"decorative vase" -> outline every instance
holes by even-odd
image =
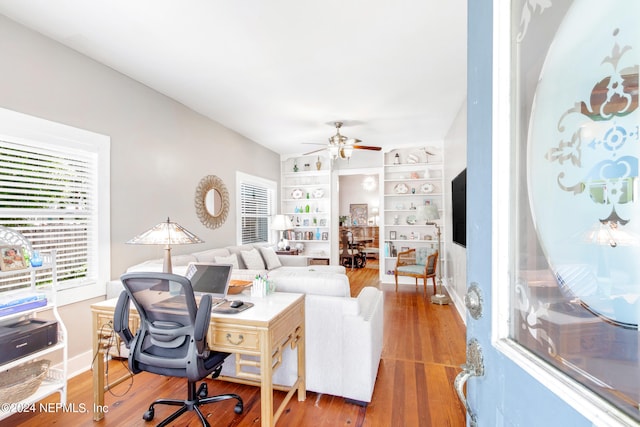
[[[321,170],[322,164],[321,160],[320,162],[320,157],[318,156],[316,163],[316,167],[318,171]]]

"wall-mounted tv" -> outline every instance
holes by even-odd
[[[465,247],[466,247],[466,168],[456,176],[452,181],[452,236],[453,242]]]

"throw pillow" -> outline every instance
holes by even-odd
[[[260,250],[266,264],[268,270],[272,270],[281,267],[282,265],[278,256],[275,252],[273,248],[269,247],[261,247]]]
[[[216,256],[214,257],[215,263],[222,264],[231,264],[233,265],[233,269],[239,269],[239,265],[238,260],[236,254],[232,254],[228,256]]]
[[[241,255],[245,265],[246,265],[247,269],[254,270],[264,270],[265,266],[264,262],[258,250],[255,248],[249,251],[241,251]]]

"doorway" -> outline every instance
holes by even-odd
[[[378,170],[372,171],[358,170],[360,171],[342,171],[338,178],[338,199],[339,237],[344,232],[349,233],[356,242],[355,246],[365,260],[360,267],[378,270],[379,262],[379,233],[381,196],[380,191],[380,174]],[[337,239],[340,246],[341,239]]]

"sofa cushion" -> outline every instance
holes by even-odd
[[[267,270],[272,270],[278,268],[282,266],[282,264],[278,256],[273,248],[269,247],[260,247],[259,250],[266,264]]]
[[[196,252],[193,254],[197,259],[198,262],[211,263],[215,262],[215,257],[220,256],[222,257],[231,255],[231,252],[225,248],[218,248],[216,249],[210,249],[203,251]]]
[[[247,269],[258,270],[264,269],[265,267],[264,261],[258,250],[256,248],[246,251],[241,251],[241,256]]]
[[[230,264],[234,267],[232,268],[238,270],[239,268],[238,258],[236,254],[231,254],[227,256],[215,256],[214,259],[215,263],[220,264]]]
[[[250,268],[246,266],[242,257],[242,251],[249,251],[255,248],[254,247],[253,245],[246,244],[248,245],[229,246],[225,248],[227,249],[229,253],[234,253],[238,256],[239,268],[241,269],[245,269]]]

